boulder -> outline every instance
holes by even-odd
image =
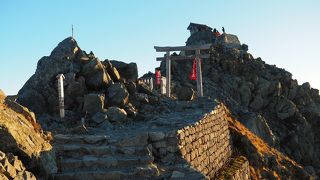
[[[258,110],[259,110],[263,107],[264,103],[262,96],[260,94],[256,95],[253,99],[253,100],[250,104],[250,108],[251,108],[257,111]]]
[[[149,86],[144,83],[138,83],[137,86],[137,90],[139,93],[143,93],[149,95],[153,95],[153,94]]]
[[[19,114],[21,114],[30,122],[34,124],[38,123],[36,121],[36,119],[35,114],[33,112],[29,111],[29,109],[21,105],[14,101],[12,101],[8,99],[6,99],[5,102],[5,104],[9,107],[14,111]]]
[[[297,110],[297,108],[295,104],[290,100],[286,98],[282,97],[279,97],[275,108],[276,108],[277,117],[283,120],[284,119],[286,119],[294,115]]]
[[[125,84],[127,91],[128,89],[129,94],[133,94],[136,93],[137,89],[136,83],[132,81],[128,81],[130,82],[126,82]]]
[[[52,52],[50,56],[45,56],[40,59],[37,64],[37,68],[35,74],[30,77],[29,79],[19,91],[17,101],[18,102],[27,107],[37,114],[48,113],[48,112],[53,113],[57,111],[58,104],[56,103],[58,100],[56,75],[60,74],[75,73],[80,73],[80,64],[73,60],[75,57],[79,48],[78,48],[77,44],[74,39],[68,38],[60,43]],[[48,100],[50,96],[52,96],[50,102],[46,100]]]
[[[223,33],[221,36],[219,36],[216,42],[216,44],[222,45],[225,48],[230,49],[234,48],[241,49],[241,44],[237,36],[236,35]]]
[[[127,113],[122,109],[117,107],[111,106],[113,107],[109,107],[106,113],[110,122],[115,123],[122,123],[126,122],[127,118]]]
[[[113,67],[109,60],[106,60],[101,63],[105,66],[105,70],[106,69],[108,74],[110,75],[111,79],[115,82],[119,82],[121,77],[120,76],[119,72],[118,71],[115,67]]]
[[[275,146],[276,144],[276,137],[272,132],[264,117],[263,116],[252,113],[244,113],[246,114],[242,114],[239,119],[241,123],[243,123],[248,129],[266,142],[271,146]]]
[[[13,153],[23,160],[23,164],[29,169],[38,169],[41,174],[45,177],[57,172],[57,168],[55,160],[55,155],[53,151],[52,147],[47,140],[47,137],[43,134],[39,124],[38,125],[36,121],[33,113],[26,108],[10,100],[6,100],[5,104],[0,103],[0,135],[1,139],[0,144],[0,150],[7,153],[9,152]],[[19,162],[15,162],[16,166],[18,166]],[[15,160],[11,161],[14,162]]]
[[[136,100],[142,103],[148,103],[149,101],[148,95],[143,93],[135,93],[135,96],[134,96]]]
[[[99,89],[107,87],[111,82],[112,84],[112,80],[108,73],[106,71],[104,65],[97,59],[95,59],[88,62],[88,63],[84,65],[81,71],[85,78],[86,84],[89,88],[94,89]]]
[[[25,167],[22,163],[18,158],[19,157],[15,156],[11,153],[5,154],[4,152],[0,151],[0,179],[7,180],[5,179],[29,180],[36,180],[36,177],[30,172],[28,170],[27,172]]]
[[[76,55],[80,49],[78,46],[76,41],[72,37],[68,37],[58,44],[58,45],[51,53],[50,57],[57,60],[61,60],[65,59],[70,60],[74,59]]]
[[[115,67],[118,71],[121,77],[122,78],[128,81],[130,80],[132,81],[136,81],[138,78],[138,73],[137,64],[135,63],[129,63],[129,64],[119,61],[111,60],[113,61],[110,61],[113,67]]]
[[[176,90],[178,91],[176,93],[179,100],[191,101],[192,100],[195,98],[195,91],[190,87],[182,87]]]
[[[102,112],[104,107],[104,102],[105,98],[104,94],[99,94],[92,93],[85,95],[84,98],[83,112],[87,112],[91,114],[94,114],[98,112]]]
[[[110,86],[108,89],[108,98],[106,100],[106,104],[108,104],[112,106],[124,107],[125,103],[126,105],[128,101],[129,94],[126,89],[124,85],[120,83],[116,83],[111,85]]]
[[[93,115],[91,119],[92,119],[93,122],[97,124],[101,124],[103,122],[108,120],[108,116],[107,115],[103,113],[97,112],[97,113]]]

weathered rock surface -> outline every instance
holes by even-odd
[[[112,60],[110,61],[114,68],[115,67],[117,69],[121,77],[122,78],[127,80],[128,81],[136,81],[138,78],[138,71],[137,64],[135,63],[130,63],[128,64],[123,62]]]
[[[292,79],[292,74],[283,69],[279,68],[274,65],[269,65],[260,58],[254,58],[248,51],[248,45],[241,44],[239,40],[235,35],[227,34],[223,34],[217,38],[214,38],[209,34],[213,32],[200,32],[192,33],[186,44],[189,45],[212,43],[212,48],[208,50],[210,58],[202,60],[202,70],[204,91],[204,95],[219,99],[226,104],[231,110],[232,114],[257,135],[269,144],[304,166],[311,166],[316,168],[319,176],[320,170],[318,166],[320,159],[320,132],[319,128],[320,110],[320,98],[318,90],[311,88],[310,84],[306,83],[299,85],[296,79]],[[174,87],[196,89],[196,84],[189,80],[189,73],[192,67],[192,62],[184,61],[173,61],[171,65],[172,71],[172,83]],[[160,64],[161,74],[165,74],[165,61]],[[179,93],[178,91],[171,92],[178,97]],[[250,116],[243,118],[244,114],[250,114]]]
[[[127,113],[123,109],[116,107],[109,107],[106,113],[108,117],[110,122],[116,123],[120,123],[120,124],[125,122],[127,119]]]
[[[108,73],[107,74],[104,65],[97,59],[93,59],[95,60],[92,60],[83,66],[81,73],[83,74],[86,80],[86,84],[89,88],[96,89],[106,88],[112,81],[111,78]]]
[[[128,102],[129,94],[124,85],[120,83],[114,83],[116,84],[112,84],[108,89],[108,98],[106,100],[106,104],[108,104],[112,106],[124,107]]]
[[[21,159],[28,170],[34,172],[38,175],[45,177],[49,176],[57,171],[55,160],[55,156],[51,146],[48,141],[49,136],[45,135],[42,131],[39,125],[36,121],[34,114],[26,108],[22,106],[17,103],[8,99],[4,102],[0,102],[0,134],[1,138],[0,145],[0,151],[7,153],[12,153],[17,156]],[[6,175],[9,179],[13,176],[18,176],[15,178],[29,177],[32,179],[32,174],[21,172],[16,172],[15,167],[11,167],[13,168],[10,177]],[[12,166],[8,165],[7,170]],[[20,163],[18,162],[13,159],[13,162]]]
[[[84,96],[84,99],[83,112],[87,112],[93,115],[98,112],[102,112],[104,108],[104,102],[105,98],[104,94],[96,94],[92,93]]]
[[[36,177],[31,172],[27,171],[25,167],[22,163],[18,158],[19,157],[15,156],[11,153],[5,154],[4,152],[0,151],[0,179],[3,180],[7,180],[11,179],[18,180],[36,180]]]
[[[184,100],[189,101],[194,99],[195,97],[195,92],[192,88],[186,87],[184,88],[177,89],[177,93],[176,93],[179,100]]]
[[[19,92],[17,102],[29,108],[38,115],[45,114],[53,114],[57,113],[58,101],[57,83],[56,76],[63,73],[66,78],[64,81],[65,101],[64,101],[66,110],[72,111],[80,114],[83,110],[85,95],[98,92],[107,94],[109,87],[113,85],[114,81],[120,83],[121,79],[133,81],[137,80],[138,75],[136,63],[131,63],[127,64],[119,61],[107,61],[101,62],[91,51],[88,55],[85,51],[81,50],[77,43],[73,38],[69,37],[64,40],[52,51],[50,56],[43,56],[38,62],[36,72],[25,84]],[[120,91],[122,92],[116,96],[122,95],[121,100],[117,99],[111,101],[116,101],[114,105],[118,105],[122,107],[127,103],[128,97],[127,92]],[[112,88],[109,90],[114,92]]]

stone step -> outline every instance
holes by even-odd
[[[65,172],[59,173],[54,175],[54,180],[94,180],[120,180],[133,179],[138,180],[149,179],[156,174],[155,170],[150,168],[147,166],[141,166],[143,167],[130,168],[130,169],[126,168],[118,169],[113,169],[111,168],[107,170],[85,170],[74,172]]]
[[[56,134],[58,135],[54,135],[53,142],[59,144],[73,143],[76,144],[97,144],[101,145],[104,144],[108,144],[112,143],[112,142],[111,138],[105,135],[72,135]]]
[[[56,151],[57,156],[60,157],[79,157],[87,155],[106,156],[108,155],[111,156],[119,154],[124,155],[145,155],[149,153],[149,151],[146,146],[136,147],[122,147],[111,145],[99,145],[101,146],[95,145],[88,145],[80,144],[82,145],[76,144],[54,144],[54,147]]]
[[[133,167],[133,168],[137,166],[147,165],[151,163],[155,159],[151,156],[147,155],[139,157],[139,156],[124,157],[120,156],[98,157],[89,156],[85,156],[78,158],[61,159],[60,162],[60,171],[63,172],[75,172],[83,170],[102,170],[110,168],[118,168]]]

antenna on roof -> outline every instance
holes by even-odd
[[[73,40],[73,36],[74,32],[73,34],[74,30],[73,25],[72,23],[72,38]]]

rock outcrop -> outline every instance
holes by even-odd
[[[310,84],[306,83],[299,85],[296,79],[292,79],[292,74],[274,65],[269,65],[260,58],[254,58],[248,51],[248,46],[244,44],[241,45],[236,35],[224,34],[212,40],[210,35],[204,36],[199,34],[211,32],[197,32],[190,36],[186,45],[194,45],[199,44],[212,43],[212,48],[209,50],[210,58],[202,60],[202,70],[204,91],[204,95],[219,99],[226,104],[231,110],[232,114],[244,124],[253,132],[269,144],[298,162],[305,166],[313,166],[320,173],[319,165],[320,155],[320,132],[319,128],[320,110],[320,101],[319,90],[311,88]],[[184,60],[186,61],[172,61],[172,69],[173,86],[176,89],[191,88],[196,89],[196,83],[189,80],[189,73],[192,67],[192,61]],[[165,74],[165,61],[160,64],[161,74]],[[174,96],[179,97],[179,91],[173,92]]]
[[[11,153],[6,154],[1,151],[0,152],[0,179],[3,180],[15,179],[16,180],[36,180],[36,178],[31,172],[27,171],[25,167],[22,163],[18,158],[19,157],[15,156]]]
[[[57,171],[54,152],[52,147],[49,142],[50,138],[50,135],[43,132],[40,126],[35,119],[35,115],[26,108],[15,102],[8,99],[4,99],[4,93],[0,98],[0,135],[1,139],[0,144],[0,151],[7,153],[8,160],[7,158],[1,156],[1,162],[4,162],[3,166],[9,174],[5,174],[7,178],[18,178],[26,176],[32,179],[33,175],[25,171],[24,165],[29,172],[30,171],[41,177],[48,177]],[[23,162],[24,166],[16,165],[16,163],[20,163],[15,156],[18,156]],[[10,165],[5,161],[9,160]]]
[[[77,43],[73,38],[69,37],[59,43],[57,47],[52,51],[50,56],[45,56],[40,59],[37,65],[37,69],[35,73],[25,84],[19,92],[17,102],[25,106],[26,106],[38,115],[45,114],[57,114],[58,98],[56,75],[60,74],[64,74],[66,78],[64,82],[65,96],[65,106],[67,110],[80,114],[82,111],[86,111],[87,109],[85,100],[88,100],[86,95],[92,93],[97,93],[106,94],[106,106],[114,106],[124,107],[128,101],[128,93],[124,85],[116,83],[127,81],[136,81],[138,77],[137,69],[137,65],[134,63],[127,64],[119,61],[110,61],[106,60],[102,62],[92,53],[88,54],[79,47]]]

